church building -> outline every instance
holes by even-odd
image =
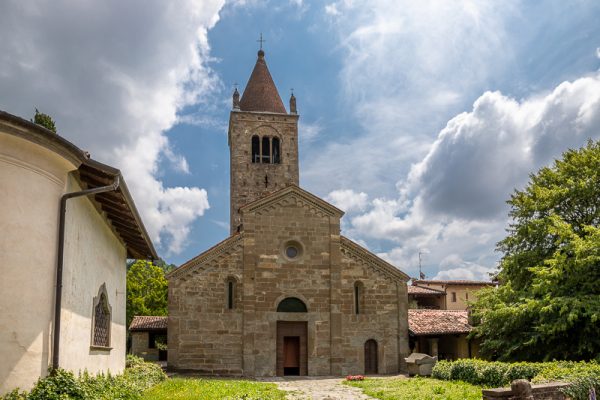
[[[235,89],[229,122],[231,222],[229,237],[184,264],[169,274],[168,361],[169,368],[216,375],[258,376],[307,375],[384,374],[398,373],[404,369],[404,358],[409,354],[407,274],[340,234],[340,221],[343,211],[299,187],[298,140],[298,116],[295,96],[290,97],[289,112],[285,108],[267,67],[264,51],[260,49],[255,66],[241,97]]]

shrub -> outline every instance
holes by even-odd
[[[363,381],[365,379],[363,375],[348,375],[347,377],[346,375],[346,380],[349,381]]]
[[[140,399],[143,392],[152,386],[166,379],[166,375],[158,365],[145,362],[142,358],[128,356],[124,373],[120,375],[103,374],[91,375],[86,371],[76,378],[73,373],[62,369],[50,370],[47,377],[39,379],[30,393],[21,392],[17,389],[3,397],[0,395],[0,400],[110,400],[114,399],[127,400],[135,400]]]
[[[455,361],[440,361],[433,367],[432,377],[441,380],[458,380],[485,387],[493,387],[508,386],[514,379],[526,379],[537,383],[555,381],[571,382],[573,384],[564,390],[565,394],[576,400],[587,400],[591,388],[600,393],[600,364],[594,361],[587,362],[558,361],[542,363],[536,363],[520,362],[516,363],[490,362],[474,359],[463,359]]]

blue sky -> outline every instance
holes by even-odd
[[[286,106],[293,87],[300,115],[300,179],[303,187],[346,210],[342,232],[414,276],[417,272],[418,252],[422,250],[424,270],[429,277],[481,279],[496,266],[499,255],[493,249],[508,225],[506,200],[514,188],[523,188],[530,173],[549,163],[569,147],[579,147],[589,138],[600,139],[600,3],[593,1],[455,1],[255,1],[117,2],[21,2],[14,0],[0,4],[0,63],[0,109],[29,118],[35,106],[55,117],[60,134],[91,152],[93,157],[121,169],[163,258],[178,265],[225,238],[228,233],[229,185],[227,126],[234,82],[244,87],[255,62],[259,33],[264,33],[267,63]]]

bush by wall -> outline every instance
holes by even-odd
[[[123,374],[114,376],[107,374],[100,374],[93,376],[85,372],[76,378],[72,372],[59,369],[51,371],[47,377],[40,378],[29,393],[16,390],[0,398],[0,400],[110,400],[114,399],[129,400],[138,400],[146,389],[164,380],[166,376],[159,366],[154,364],[145,362],[140,357],[128,356],[125,370]]]
[[[559,361],[539,363],[519,362],[515,363],[497,362],[491,362],[474,359],[463,359],[455,361],[440,361],[433,367],[432,377],[443,380],[458,380],[485,387],[496,387],[509,386],[514,379],[526,379],[536,383],[556,381],[570,382],[573,384],[566,389],[564,393],[576,400],[581,399],[587,400],[590,388],[595,388],[596,392],[600,393],[600,364],[594,361],[588,362]]]

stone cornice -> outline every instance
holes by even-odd
[[[166,279],[170,281],[176,279],[183,277],[186,274],[195,270],[199,266],[205,265],[225,254],[230,254],[232,250],[239,246],[241,249],[243,234],[236,234],[229,237],[214,246],[188,261],[166,275]]]
[[[342,254],[349,258],[362,262],[376,271],[381,273],[387,277],[396,280],[407,281],[411,278],[406,274],[387,262],[345,237],[341,236],[340,238]]]

